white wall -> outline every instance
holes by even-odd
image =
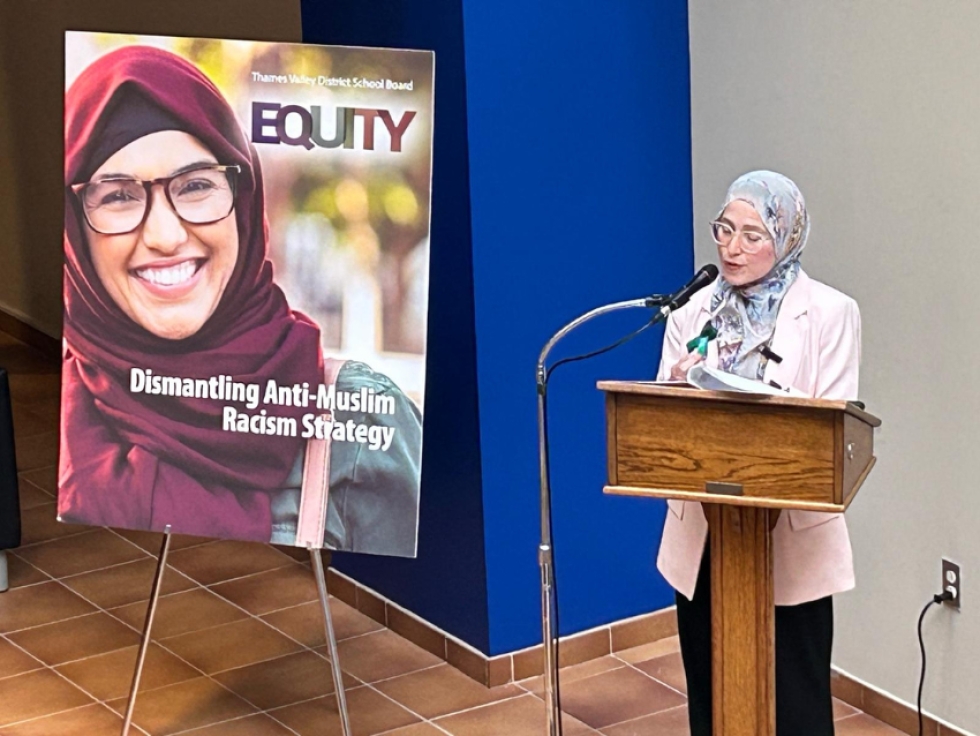
[[[80,30],[290,41],[301,41],[300,0],[169,0],[154,2],[126,0],[0,0],[0,308],[50,335],[60,336],[62,309],[63,164],[62,125],[64,86],[63,31]]]
[[[961,614],[932,608],[925,625],[929,669],[924,699],[925,710],[963,729],[980,733],[980,585],[980,483],[977,472],[980,404],[980,56],[980,4],[974,0],[742,0],[736,3],[691,0],[692,142],[697,263],[715,259],[706,222],[715,215],[728,183],[745,170],[768,167],[789,175],[801,186],[812,217],[811,239],[802,262],[809,273],[857,298],[863,317],[862,397],[885,424],[877,436],[878,465],[848,514],[856,559],[858,590],[836,597],[837,631],[834,661],[841,669],[909,703],[915,703],[920,664],[915,627],[919,611],[940,588],[940,558],[945,555],[961,563],[966,583]]]

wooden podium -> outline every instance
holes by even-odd
[[[775,736],[774,621],[771,532],[781,509],[832,512],[844,512],[874,465],[873,430],[881,422],[851,402],[718,392],[640,382],[599,381],[598,387],[606,393],[609,493],[703,502],[711,540],[713,719],[715,736]]]

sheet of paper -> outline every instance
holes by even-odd
[[[736,392],[748,394],[785,396],[806,397],[803,393],[790,387],[781,389],[765,383],[725,372],[719,369],[710,367],[701,363],[692,367],[687,374],[687,381],[692,385],[705,390]]]

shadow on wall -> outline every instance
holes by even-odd
[[[60,336],[62,313],[63,150],[64,34],[66,30],[100,31],[301,42],[300,0],[207,0],[169,0],[165,3],[134,3],[121,0],[87,0],[83,4],[66,0],[3,0],[0,4],[0,190],[4,193],[0,200],[0,309],[52,336]]]

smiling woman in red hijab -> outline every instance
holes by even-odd
[[[67,92],[65,113],[66,255],[62,434],[58,514],[66,521],[175,532],[260,541],[294,542],[302,471],[311,453],[305,439],[222,431],[222,403],[208,399],[153,395],[129,390],[134,368],[157,375],[206,380],[223,375],[243,384],[316,385],[336,380],[338,389],[358,391],[363,387],[396,398],[397,439],[387,452],[363,450],[351,443],[332,443],[321,471],[328,473],[331,511],[324,530],[329,547],[414,555],[421,434],[419,411],[390,380],[361,364],[327,361],[327,378],[317,324],[291,308],[272,278],[260,161],[233,112],[215,85],[190,62],[163,50],[133,45],[107,54],[86,68]],[[268,413],[299,420],[309,409],[275,406]],[[385,417],[360,415],[359,421],[385,423]],[[356,511],[357,499],[369,499],[368,506]]]

